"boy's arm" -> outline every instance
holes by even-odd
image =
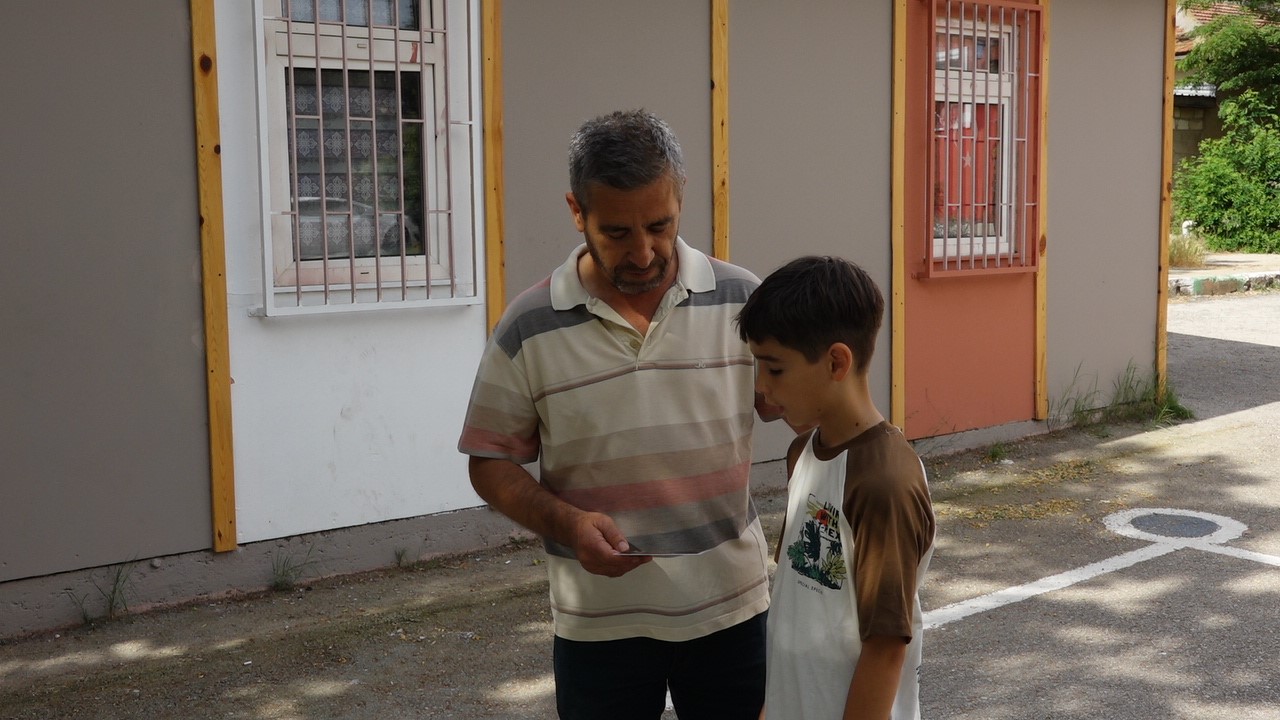
[[[844,720],[885,720],[889,718],[897,691],[901,672],[906,655],[907,645],[904,638],[880,635],[868,637],[863,643],[859,659],[849,688],[843,716]]]

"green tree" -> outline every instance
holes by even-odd
[[[1224,137],[1201,141],[1199,155],[1186,160],[1179,166],[1175,178],[1173,198],[1178,220],[1192,220],[1209,248],[1216,250],[1280,253],[1280,119],[1273,108],[1262,102],[1255,91],[1250,90],[1237,97],[1223,100],[1220,112],[1224,126]]]
[[[1280,2],[1261,0],[1237,0],[1233,3],[1249,14],[1243,15],[1225,15],[1193,31],[1192,36],[1199,41],[1180,62],[1179,68],[1186,73],[1186,81],[1216,85],[1221,96],[1233,96],[1249,90],[1257,92],[1262,102],[1273,108],[1280,107]],[[1184,8],[1203,7],[1216,4],[1209,0],[1184,0]]]
[[[1188,82],[1208,83],[1217,86],[1224,137],[1202,141],[1198,155],[1183,162],[1176,171],[1174,186],[1175,219],[1193,221],[1211,249],[1231,251],[1280,252],[1280,115],[1280,0],[1236,0],[1228,4],[1237,5],[1245,14],[1223,16],[1193,31],[1198,44],[1179,62]],[[1183,0],[1183,8],[1205,7],[1216,4],[1211,0]]]

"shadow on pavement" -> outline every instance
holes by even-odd
[[[1198,419],[1206,419],[1280,401],[1280,347],[1169,332],[1168,337],[1168,379],[1183,405],[1192,410]]]
[[[1274,718],[1280,695],[1268,669],[1280,645],[1280,633],[1257,623],[1274,612],[1279,574],[1274,566],[1185,547],[1173,553],[1110,571],[1059,590],[973,615],[926,632],[926,659],[921,701],[932,718],[998,720],[1125,718]],[[1102,527],[1102,518],[1120,509],[1172,506],[1222,514],[1249,526],[1245,538],[1230,544],[1274,554],[1280,529],[1271,499],[1270,477],[1232,448],[1211,449],[1190,426],[1129,435],[1082,450],[1080,446],[1046,454],[1056,440],[1050,436],[1011,450],[1012,466],[986,465],[982,483],[942,482],[935,491],[940,543],[925,589],[926,609],[1067,571],[1147,546],[1146,542],[1122,537]]]

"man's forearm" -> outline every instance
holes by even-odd
[[[572,546],[575,518],[583,512],[558,498],[544,487],[523,468],[512,461],[472,457],[469,461],[469,472],[473,488],[492,507],[536,534],[567,546]]]
[[[646,556],[619,554],[629,548],[629,543],[610,517],[602,513],[584,511],[565,502],[542,486],[523,468],[510,461],[472,457],[468,464],[473,486],[481,497],[492,506],[516,522],[538,534],[571,549],[581,566],[590,573],[618,578],[653,559]]]

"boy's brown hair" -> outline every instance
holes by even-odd
[[[794,260],[771,273],[751,295],[736,318],[741,340],[759,342],[770,339],[801,353],[811,362],[816,362],[831,345],[838,342],[847,345],[855,357],[855,371],[861,374],[867,371],[884,314],[884,298],[878,286],[862,268],[845,259],[829,256],[806,256]]]

